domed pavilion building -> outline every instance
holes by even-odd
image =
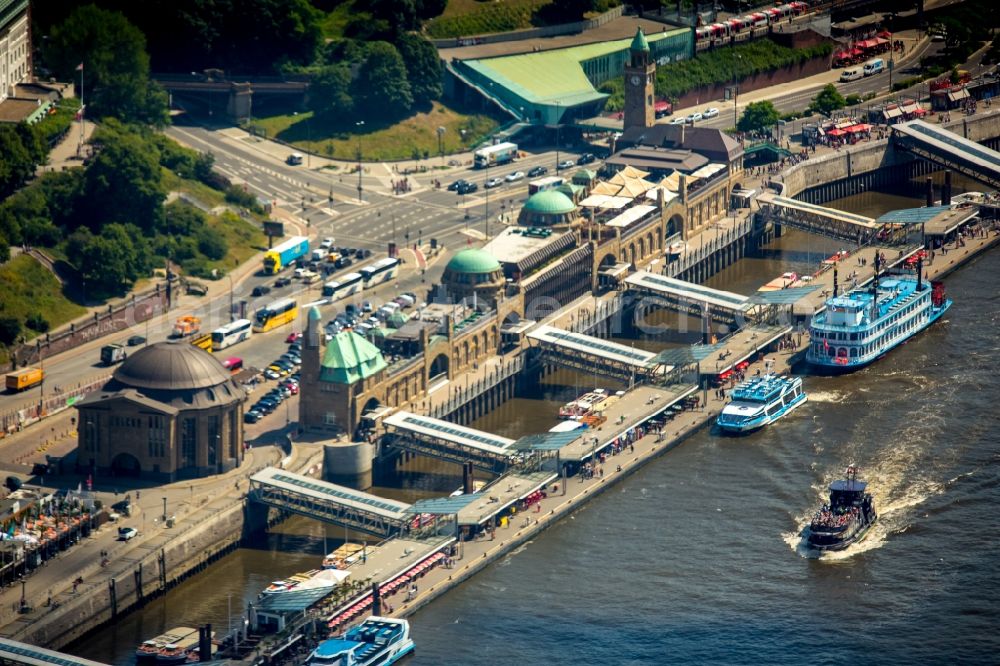
[[[464,299],[470,303],[474,300],[485,304],[496,302],[505,284],[505,278],[503,268],[498,260],[489,252],[479,249],[466,249],[456,253],[449,261],[445,268],[442,283],[451,301],[458,302]]]
[[[101,476],[129,476],[164,482],[207,476],[228,471],[240,465],[244,456],[243,408],[246,392],[233,379],[229,371],[210,353],[184,341],[154,343],[129,356],[104,387],[76,404],[78,412],[77,465]]]
[[[571,198],[556,188],[539,192],[529,197],[519,213],[518,224],[522,226],[533,227],[540,227],[565,230],[579,225],[581,221],[577,212],[577,206]]]

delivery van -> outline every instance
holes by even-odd
[[[844,70],[841,74],[839,80],[842,82],[847,82],[862,79],[865,75],[862,69],[857,67],[852,67]]]
[[[875,75],[881,73],[885,68],[885,64],[882,58],[874,58],[864,63],[863,72],[865,77]]]
[[[6,374],[6,388],[10,391],[17,392],[26,390],[41,383],[44,377],[44,371],[40,368],[26,368],[21,370]]]

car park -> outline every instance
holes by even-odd
[[[547,167],[543,166],[536,166],[528,171],[528,177],[535,177],[543,175],[547,173],[548,171]]]
[[[256,297],[261,297],[271,292],[271,288],[265,285],[260,285],[253,288],[251,296]]]
[[[270,370],[278,375],[274,378],[276,379],[289,373],[288,368],[290,365],[287,367],[276,362],[268,366],[267,370]]]
[[[592,163],[596,160],[596,156],[591,153],[583,153],[577,161],[577,165],[584,165]]]
[[[143,336],[139,335],[132,335],[127,340],[127,346],[137,346],[145,343],[147,339]]]
[[[506,182],[514,182],[522,180],[525,178],[525,173],[522,171],[515,171],[505,177]]]
[[[499,177],[491,177],[484,182],[484,188],[490,189],[491,188],[497,187],[503,184],[503,179]]]
[[[263,418],[263,413],[253,409],[252,409],[244,414],[244,422],[250,424],[255,423],[259,421]]]
[[[710,107],[704,111],[702,115],[704,119],[708,119],[715,118],[719,116],[719,109],[714,107]]]
[[[558,163],[557,168],[560,170],[572,168],[577,164],[572,160],[564,160]]]
[[[133,527],[121,527],[118,531],[118,536],[119,540],[124,541],[130,540],[138,535],[138,530]]]

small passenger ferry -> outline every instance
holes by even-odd
[[[871,494],[866,492],[867,483],[857,480],[857,467],[852,465],[846,469],[846,479],[836,480],[829,485],[829,502],[817,511],[806,530],[807,543],[811,548],[821,551],[831,551],[842,550],[862,539],[877,518]]]
[[[323,568],[293,575],[286,579],[274,581],[260,594],[267,595],[281,594],[298,590],[328,588],[334,588],[347,577],[347,573],[335,568]]]
[[[749,433],[777,420],[805,402],[807,398],[802,388],[802,378],[779,376],[771,372],[761,376],[752,378],[737,385],[731,392],[731,401],[727,403],[717,418],[716,423],[724,432],[735,433]]]
[[[371,616],[358,626],[353,628],[339,638],[325,640],[318,645],[308,658],[306,666],[387,666],[396,662],[414,650],[415,646],[409,632],[409,624],[407,620],[385,617]]]
[[[875,256],[875,278],[870,286],[857,289],[841,296],[837,296],[837,286],[834,282],[834,296],[826,301],[825,311],[814,316],[810,325],[811,342],[805,358],[815,368],[828,372],[841,372],[854,370],[865,366],[906,341],[939,319],[953,303],[946,297],[944,285],[938,281],[928,284],[922,280],[922,259],[918,258],[915,278],[904,276],[879,277],[879,258]]]
[[[609,394],[606,389],[596,388],[567,403],[559,411],[559,417],[563,419],[573,419],[578,420],[588,416],[601,413],[617,402],[624,395],[624,391],[618,391],[613,394]]]

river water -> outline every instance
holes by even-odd
[[[1000,487],[995,401],[1000,385],[994,366],[1000,356],[1000,254],[992,252],[946,279],[954,304],[946,319],[865,370],[842,377],[805,377],[809,402],[780,423],[746,438],[718,438],[705,429],[578,511],[573,516],[411,617],[417,652],[410,665],[475,664],[846,663],[995,663],[1000,644],[996,630],[1000,578],[994,548]],[[212,622],[219,634],[269,580],[318,566],[318,558],[345,537],[335,529],[294,517],[253,548],[242,548],[144,608],[71,648],[71,652],[108,663],[128,664],[135,644],[173,626]],[[824,497],[826,485],[852,463],[858,464],[875,497],[880,519],[867,539],[842,553],[813,560],[800,551],[798,533]],[[808,272],[839,247],[828,240],[793,232],[713,278],[710,285],[745,293],[785,271]],[[513,437],[550,428],[559,405],[594,386],[593,378],[559,370],[524,397],[510,401],[472,425]],[[459,468],[419,459],[382,492],[408,500],[450,491],[460,484]],[[915,200],[868,192],[830,205],[874,216],[888,209],[921,205]],[[639,337],[636,346],[662,349],[664,341]]]

